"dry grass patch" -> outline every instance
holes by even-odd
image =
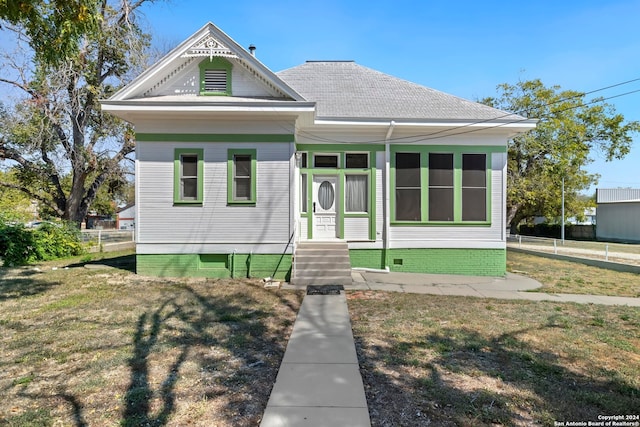
[[[128,426],[151,425],[254,426],[259,423],[273,385],[302,296],[300,292],[265,290],[258,281],[240,280],[164,279],[141,277],[121,269],[86,269],[79,261],[66,271],[60,262],[43,265],[38,272],[32,268],[0,270],[0,371],[0,420],[0,424],[12,426],[55,425]],[[125,257],[99,261],[108,264],[127,265]]]
[[[507,271],[526,275],[542,283],[543,287],[533,290],[533,292],[580,294],[602,295],[632,297],[640,297],[640,274],[619,272],[573,262],[550,259],[522,253],[507,251]]]
[[[639,308],[496,300],[373,292],[348,294],[355,340],[373,426],[409,426],[424,425],[457,426],[510,425],[518,426],[553,425],[554,421],[596,421],[599,414],[637,414],[640,407],[640,312]]]

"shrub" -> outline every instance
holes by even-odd
[[[84,249],[80,241],[80,232],[71,224],[61,224],[45,223],[34,229],[27,229],[23,224],[9,223],[0,220],[0,256],[3,260],[5,266],[29,264],[38,261],[49,260],[82,254]]]

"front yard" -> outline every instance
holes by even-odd
[[[0,425],[15,426],[89,425],[93,426],[184,425],[221,426],[255,426],[260,422],[304,293],[263,289],[261,282],[245,280],[158,279],[131,274],[131,257],[107,254],[102,262],[116,267],[85,268],[80,259],[45,263],[36,268],[0,269]],[[596,421],[598,415],[638,414],[640,403],[640,318],[639,308],[499,300],[392,293],[352,291],[347,293],[356,344],[373,426],[460,425],[553,425],[554,421]],[[564,264],[541,266],[534,259],[509,257],[510,267],[548,275],[570,285],[561,289],[605,289],[610,281],[614,293],[627,294],[636,282]]]
[[[256,426],[262,416],[303,294],[265,290],[259,282],[238,280],[217,282],[200,280],[171,280],[140,277],[121,269],[89,269],[79,266],[64,269],[59,262],[43,264],[38,272],[31,268],[0,270],[0,395],[0,425],[15,426],[81,425],[102,426],[124,425],[129,426],[151,425]]]

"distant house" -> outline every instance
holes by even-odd
[[[135,226],[135,204],[128,204],[118,210],[117,215],[117,221],[116,228],[119,230],[134,230]]]
[[[596,197],[597,209],[597,219],[596,236],[598,240],[622,241],[631,242],[640,242],[640,189],[620,188],[613,189],[597,189]]]
[[[584,219],[579,219],[575,216],[567,218],[567,224],[576,225],[596,225],[596,208],[592,207],[593,208],[585,208],[583,213]]]
[[[101,100],[103,109],[135,125],[136,135],[136,235],[137,269],[140,274],[213,277],[248,276],[288,278],[300,270],[298,250],[309,243],[348,247],[348,264],[354,267],[415,272],[503,275],[506,268],[506,222],[507,142],[512,137],[535,127],[536,121],[446,94],[348,61],[310,61],[277,74],[210,22],[107,100]],[[333,263],[326,257],[318,263],[326,268]]]

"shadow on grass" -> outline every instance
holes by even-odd
[[[388,341],[383,346],[366,346],[356,335],[356,341],[372,424],[381,426],[402,425],[476,426],[481,425],[528,425],[532,424],[553,425],[554,421],[574,420],[598,420],[598,414],[634,414],[640,406],[640,391],[616,372],[603,367],[591,376],[575,372],[552,353],[541,351],[517,337],[528,330],[517,331],[489,339],[476,332],[463,328],[443,328],[437,333],[428,335],[418,342]],[[551,321],[541,329],[559,327]],[[436,353],[434,358],[419,355]],[[514,388],[520,392],[517,396],[512,393]]]
[[[102,259],[83,262],[78,262],[68,265],[69,268],[78,267],[86,267],[90,268],[94,267],[97,268],[101,266],[105,266],[122,270],[133,273],[136,271],[136,255],[134,254],[111,257],[106,257]]]
[[[155,310],[146,312],[139,316],[133,340],[133,354],[128,362],[130,374],[129,386],[124,398],[125,408],[121,424],[125,426],[151,425],[156,426],[166,425],[176,408],[176,387],[180,372],[187,358],[199,366],[205,391],[202,395],[191,397],[204,400],[222,396],[226,398],[225,423],[229,425],[257,425],[262,415],[282,357],[286,343],[276,337],[266,324],[272,314],[265,310],[255,309],[259,304],[254,298],[239,291],[220,298],[212,298],[202,294],[188,285],[177,286],[176,296],[165,300]],[[150,370],[154,363],[158,363],[153,352],[162,350],[165,363],[168,356],[171,362],[159,386],[153,387],[158,381],[150,382]]]
[[[50,281],[40,280],[32,276],[34,276],[41,273],[37,270],[24,268],[12,269],[0,268],[0,301],[37,295],[45,292],[60,283]]]

